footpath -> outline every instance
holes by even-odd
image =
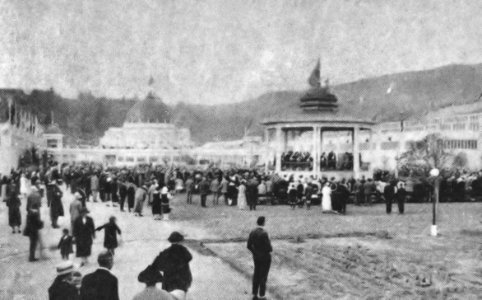
[[[88,207],[97,227],[107,221],[110,216],[116,216],[122,232],[122,243],[116,251],[114,267],[112,271],[119,279],[120,299],[132,299],[134,295],[143,289],[144,285],[137,281],[137,276],[146,266],[152,262],[159,252],[169,246],[167,239],[170,233],[175,230],[184,234],[186,239],[195,240],[200,240],[208,238],[215,238],[202,228],[190,226],[188,222],[164,221],[155,221],[147,210],[145,217],[137,217],[132,214],[120,211],[118,207],[107,207],[105,203],[96,203],[88,202]],[[37,262],[28,263],[28,238],[20,234],[12,234],[8,222],[8,209],[3,201],[0,205],[0,271],[0,299],[10,300],[31,299],[48,299],[47,291],[55,277],[55,265],[61,262],[60,252],[55,248],[61,235],[61,229],[52,229],[50,225],[48,208],[44,202],[40,213],[45,223],[45,227],[42,231],[45,257]],[[193,275],[193,283],[186,299],[193,300],[210,300],[221,299],[238,300],[251,299],[251,284],[249,280],[234,270],[217,257],[203,255],[190,248],[194,260],[190,264]],[[96,256],[103,250],[104,232],[97,232],[90,263],[78,270],[84,275],[93,271],[97,268]],[[59,225],[63,228],[70,228],[70,222],[68,210],[73,196],[66,191],[63,198],[65,217],[60,218]],[[22,229],[25,223],[25,206],[24,201],[21,209],[23,220]],[[77,266],[80,262],[73,253],[71,258]]]

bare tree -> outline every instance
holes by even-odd
[[[430,134],[421,140],[410,143],[408,150],[402,154],[399,159],[399,166],[408,168],[409,169],[422,169],[427,171],[433,168],[441,169],[448,165],[453,155],[444,149],[444,139],[438,134]]]

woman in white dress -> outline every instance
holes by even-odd
[[[25,175],[26,174],[22,173],[20,179],[20,192],[24,198],[26,198],[29,192],[28,185],[28,180]]]
[[[323,188],[322,191],[322,211],[332,211],[332,206],[331,195],[332,191],[330,185],[330,183],[326,183]]]
[[[238,196],[237,200],[238,204],[238,209],[243,210],[245,210],[247,206],[246,191],[246,181],[244,180],[242,180],[240,185],[238,188]]]

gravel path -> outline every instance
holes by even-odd
[[[188,222],[167,221],[154,221],[147,208],[145,217],[136,217],[128,213],[120,212],[118,208],[110,207],[100,203],[87,203],[97,227],[108,220],[109,216],[113,215],[117,216],[118,224],[123,232],[123,242],[116,252],[114,269],[111,271],[119,278],[121,299],[131,299],[135,294],[143,289],[143,285],[137,281],[138,273],[150,263],[161,250],[169,246],[167,238],[173,230],[177,230],[185,234],[186,238],[193,239],[213,238],[212,234],[199,227],[190,226]],[[48,250],[44,251],[47,257],[35,263],[27,262],[28,239],[19,234],[11,234],[7,218],[7,209],[3,202],[0,206],[0,270],[0,299],[47,299],[47,290],[55,277],[55,265],[61,261],[60,254],[57,250]],[[250,299],[250,282],[216,257],[202,255],[191,249],[190,250],[194,257],[191,266],[194,280],[187,299],[234,299]],[[61,229],[51,229],[48,220],[48,208],[44,204],[41,214],[46,226],[43,233],[45,247],[52,249],[60,239]],[[90,258],[90,264],[80,269],[83,275],[96,269],[97,265],[95,261],[98,253],[102,250],[103,235],[101,231],[94,242],[93,254]],[[66,193],[64,197],[64,208],[68,215],[68,208],[72,197],[70,193]],[[68,227],[70,223],[69,216],[60,219],[59,225]],[[24,207],[22,207],[22,214],[25,219]],[[79,264],[78,260],[74,257],[74,263]]]

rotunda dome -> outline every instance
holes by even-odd
[[[126,121],[132,123],[164,123],[170,121],[170,112],[168,106],[158,97],[154,93],[149,93],[146,98],[146,99],[137,103],[127,112],[126,117]]]

